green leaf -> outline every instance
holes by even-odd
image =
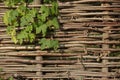
[[[12,1],[16,4],[21,3],[21,0],[14,0]]]
[[[51,1],[49,0],[43,0],[44,3],[49,3]]]
[[[17,9],[17,10],[20,14],[21,15],[25,15],[25,12],[27,12],[27,9],[25,5],[20,5]]]
[[[17,39],[20,44],[24,43],[23,42],[24,34],[23,33],[19,33],[17,36]]]
[[[18,34],[17,35],[17,39],[21,45],[25,39],[28,39],[28,33],[24,30],[22,31]]]
[[[14,6],[14,1],[12,0],[7,0],[4,2],[6,6],[10,6],[8,7]]]
[[[31,13],[31,17],[36,17],[36,14],[39,12],[34,8],[32,8],[29,13],[30,15]]]
[[[41,44],[45,42],[46,40],[47,39],[43,38],[39,41],[39,44]]]
[[[59,29],[59,25],[58,20],[55,16],[52,21],[52,23],[55,28],[55,29]]]
[[[21,45],[23,43],[23,39],[22,38],[18,40]]]
[[[18,17],[19,14],[17,10],[11,10],[11,17],[15,17],[13,18]]]
[[[23,27],[29,23],[27,22],[25,16],[24,16],[20,18],[20,23],[21,21],[20,26]]]
[[[47,7],[44,5],[42,5],[40,11],[42,12],[40,13],[45,13]]]
[[[0,72],[4,71],[3,70],[3,68],[0,68]]]
[[[47,29],[47,25],[45,24],[44,23],[41,27],[43,37],[47,36],[46,35]]]
[[[12,7],[19,3],[21,3],[22,0],[5,0],[4,2],[6,6]]]
[[[11,37],[14,43],[16,44],[17,42],[16,34],[16,30],[14,28],[11,32]]]
[[[15,27],[19,26],[18,22],[16,21],[15,21],[13,22],[13,26],[17,26]]]
[[[14,27],[12,26],[8,26],[7,29],[7,34],[11,35],[11,33]]]
[[[51,10],[52,15],[58,15],[58,5],[57,1],[53,0],[55,1],[52,1],[52,5]]]
[[[41,50],[47,49],[49,47],[50,43],[50,41],[44,38],[42,38],[39,42],[39,43],[41,46]]]
[[[3,22],[7,25],[11,22],[9,16],[10,18],[10,12],[12,11],[8,11],[4,14],[3,18]]]
[[[7,80],[14,80],[13,77],[9,77],[9,79]]]
[[[56,40],[51,40],[51,45],[50,43],[51,48],[54,48],[52,49],[57,50],[59,47],[59,42]]]
[[[36,34],[39,34],[41,32],[41,28],[40,27],[36,27]]]
[[[24,0],[24,2],[31,3],[34,1],[32,0]]]
[[[34,41],[35,37],[35,36],[32,32],[31,34],[30,32],[29,37],[31,43]]]
[[[47,42],[46,44],[47,40],[48,39],[42,38],[39,42],[39,43],[41,46],[41,50],[43,50],[47,48]]]
[[[8,18],[10,26],[14,21],[15,23],[19,14],[17,10],[11,10],[9,16],[9,20]],[[14,24],[13,23],[13,25],[14,25]]]
[[[41,14],[41,18],[42,22],[44,22],[48,19],[47,18],[46,14]]]
[[[25,18],[28,23],[33,22],[34,22],[34,19],[31,14],[27,14],[25,17]]]
[[[43,38],[39,41],[39,43],[41,46],[41,50],[47,49],[51,49],[54,48],[52,49],[57,50],[59,46],[59,42],[56,40],[51,40]]]
[[[52,4],[56,5],[54,6],[55,10],[56,13],[54,14],[58,15],[59,12],[58,7],[59,6],[57,1]]]
[[[3,80],[1,77],[0,80]]]
[[[7,11],[3,17],[3,20],[6,25],[10,25],[9,24],[11,25],[12,24],[16,26],[17,26],[19,25],[15,23],[18,23],[16,21],[19,14],[17,10],[9,10],[11,11]]]
[[[47,18],[50,14],[50,12],[49,7],[48,7],[44,5],[42,6],[41,7],[41,19],[44,23],[45,22]]]
[[[47,36],[46,35],[47,29],[47,25],[45,24],[42,25],[36,28],[36,34],[40,33],[41,32],[43,37]]]
[[[21,21],[20,26],[24,27],[25,26],[30,25],[31,22],[34,22],[34,20],[31,16],[31,15],[28,14],[28,15],[21,17],[20,21],[20,23]]]
[[[48,20],[46,23],[48,27],[51,27],[53,24],[52,20]]]
[[[26,32],[31,33],[33,29],[33,26],[31,25],[27,25],[29,26],[26,26],[25,30]]]

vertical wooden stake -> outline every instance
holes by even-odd
[[[42,69],[42,64],[36,64],[36,68],[39,70],[36,72],[36,76],[42,76],[41,67]],[[34,0],[33,5],[40,5],[41,4],[41,0]],[[36,56],[36,60],[41,61],[42,61],[42,56]],[[37,80],[41,80],[43,78],[39,79],[35,79]]]
[[[42,68],[42,64],[36,64],[37,72],[36,73],[37,76],[42,76],[41,68]],[[42,56],[36,56],[36,60],[42,61],[43,58],[42,58]],[[40,80],[40,79],[37,79],[37,80]],[[41,78],[42,79],[42,78]]]
[[[109,35],[109,31],[108,31],[110,28],[110,26],[106,26],[102,29],[104,30],[103,37],[103,42],[108,42],[109,40],[108,41]],[[109,50],[109,44],[104,44],[102,45],[103,51],[103,56],[105,57],[109,55],[110,51],[105,51],[108,50]],[[103,74],[104,73],[108,73],[108,67],[105,67],[105,66],[108,61],[109,60],[102,60],[102,62],[104,66],[102,69]],[[109,3],[104,3],[100,6],[109,6]],[[102,80],[109,80],[108,77],[103,77]],[[105,16],[102,17],[104,18],[109,18],[111,16],[107,15]],[[103,20],[105,22],[109,22],[107,20]],[[105,11],[103,12],[107,12],[109,11]]]
[[[32,0],[34,1],[33,4],[34,5],[40,5],[41,4],[41,0]]]

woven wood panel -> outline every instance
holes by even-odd
[[[8,35],[6,33],[6,27],[2,21],[2,17],[7,9],[7,7],[2,3],[0,3],[0,68],[2,68],[2,72],[0,72],[0,75],[6,76],[8,77],[12,75],[17,74],[22,76],[26,78],[37,79],[41,78],[48,79],[60,79],[67,80],[65,79],[80,80],[119,80],[120,78],[120,0],[76,0],[72,1],[67,1],[63,2],[59,1],[59,10],[60,14],[58,18],[59,18],[60,24],[60,30],[56,32],[55,37],[54,35],[55,39],[56,39],[60,41],[60,47],[58,51],[57,52],[51,51],[41,51],[39,45],[35,44],[36,43],[31,44],[15,45]],[[40,5],[30,5],[33,7],[40,7]]]

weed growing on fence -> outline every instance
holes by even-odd
[[[53,36],[56,30],[59,29],[59,23],[57,18],[58,14],[58,5],[57,0],[43,0],[43,4],[42,4],[41,8],[32,8],[28,5],[30,4],[34,1],[32,0],[6,0],[4,1],[5,5],[9,6],[9,9],[5,14],[3,18],[4,23],[7,25],[7,32],[11,37],[15,44],[17,43],[22,44],[25,42],[29,42],[32,43],[36,41],[36,38],[39,40],[37,40],[38,44],[42,45],[41,46],[41,50],[48,49],[52,49],[56,50],[59,46],[59,42],[58,41],[53,39]],[[41,37],[38,39],[38,37],[38,36]],[[47,39],[46,37],[47,35]]]

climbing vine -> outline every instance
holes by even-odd
[[[29,42],[31,43],[35,42],[36,38],[38,39],[38,44],[40,44],[41,48],[41,50],[48,49],[52,49],[56,50],[59,46],[59,42],[58,41],[53,39],[53,36],[56,30],[59,29],[59,23],[57,18],[58,14],[58,5],[57,0],[43,0],[42,2],[42,6],[39,8],[32,8],[28,5],[30,4],[34,1],[32,0],[5,0],[4,2],[6,6],[10,7],[8,11],[5,14],[3,18],[4,23],[7,25],[7,32],[11,37],[15,44],[17,43],[22,44],[25,42]],[[38,38],[39,36],[39,40]]]

